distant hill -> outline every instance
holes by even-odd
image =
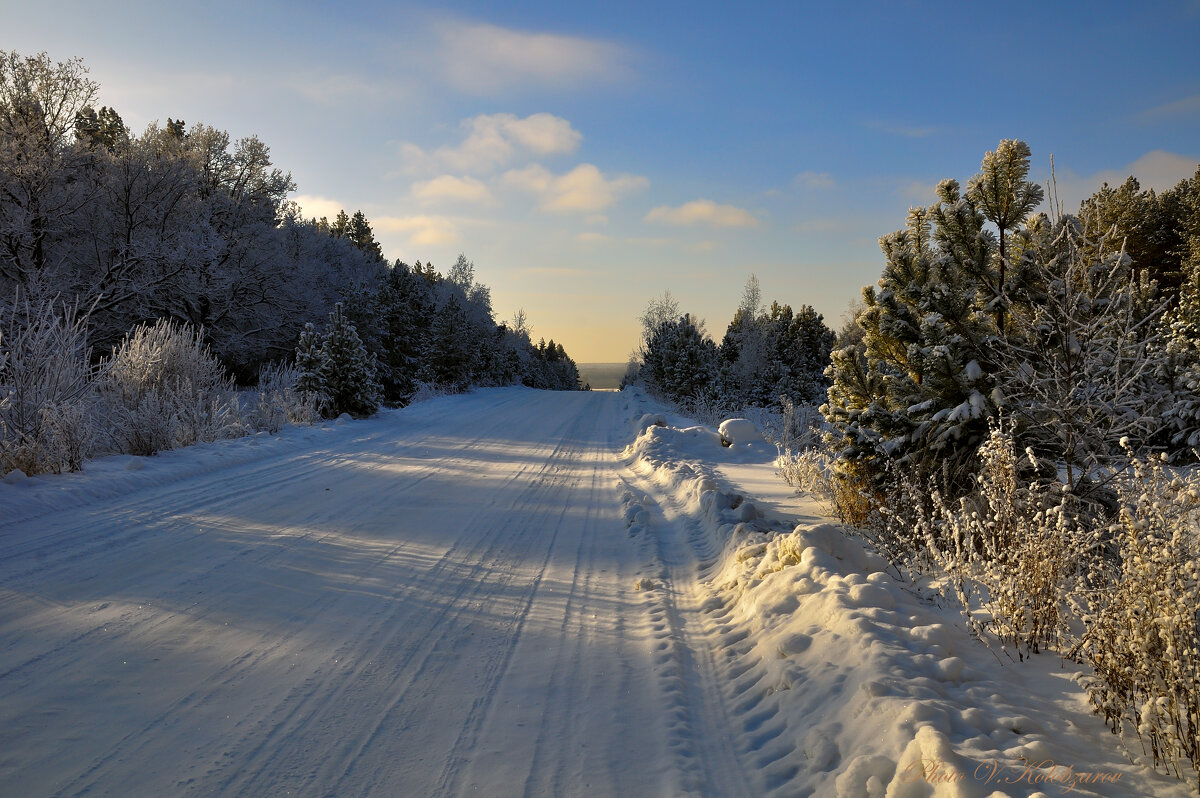
[[[581,363],[577,364],[582,383],[589,384],[594,389],[615,389],[619,388],[621,380],[625,373],[627,363],[621,362],[619,363]]]

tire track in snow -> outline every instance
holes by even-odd
[[[649,582],[646,602],[658,642],[658,674],[667,703],[666,712],[669,736],[681,793],[709,798],[733,798],[756,795],[744,764],[736,752],[736,739],[730,735],[731,717],[725,703],[722,676],[712,652],[714,637],[703,616],[698,577],[702,564],[694,548],[698,522],[688,518],[672,499],[629,468],[626,478],[631,533],[639,537],[646,560],[641,573]]]

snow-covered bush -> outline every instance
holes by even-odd
[[[85,317],[66,306],[56,307],[53,299],[34,303],[18,298],[0,332],[0,475],[18,468],[27,474],[77,470],[92,451],[94,439],[89,410],[94,370],[89,364]]]
[[[254,406],[247,412],[243,411],[243,423],[250,429],[277,433],[287,424],[311,424],[320,419],[318,396],[310,392],[303,392],[297,389],[300,372],[298,368],[284,363],[271,363],[263,366],[260,371]]]
[[[757,415],[747,412],[748,417],[756,421],[765,438],[779,449],[781,453],[803,451],[820,446],[823,422],[818,405],[814,403],[796,404],[787,396],[781,394],[778,398],[779,410],[764,410]]]
[[[1060,641],[1066,618],[1068,593],[1080,575],[1080,565],[1093,559],[1099,539],[1080,528],[1072,495],[1059,483],[1027,483],[1022,479],[1011,433],[994,426],[979,452],[981,466],[976,476],[977,491],[952,503],[934,489],[928,513],[921,502],[913,502],[917,512],[916,528],[933,560],[951,578],[968,620],[979,631],[989,631],[1023,658],[1024,652],[1037,652]],[[980,608],[986,610],[982,619],[974,611]],[[910,482],[906,482],[908,490],[919,490]]]
[[[1092,705],[1117,732],[1132,728],[1149,748],[1155,763],[1182,778],[1194,778],[1200,789],[1200,473],[1175,473],[1159,458],[1133,458],[1129,471],[1119,483],[1121,506],[1119,516],[1110,529],[1120,556],[1093,579],[1095,583],[1074,601],[1086,628],[1072,653],[1090,664],[1096,676],[1084,682]]]
[[[818,499],[830,513],[849,526],[855,527],[860,534],[884,553],[893,552],[888,557],[892,563],[905,563],[917,546],[910,526],[891,522],[888,516],[879,512],[884,501],[875,494],[867,482],[853,480],[846,475],[835,471],[836,452],[824,442],[818,441],[813,445],[799,452],[781,449],[775,463],[779,476],[799,493],[806,493]]]
[[[236,414],[231,411],[229,397],[233,386],[223,367],[203,343],[201,333],[176,322],[162,319],[151,325],[141,325],[129,334],[106,362],[100,385],[103,412],[111,445],[119,452],[148,456],[162,450],[234,436],[238,433]]]

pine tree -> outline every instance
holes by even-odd
[[[703,332],[699,323],[691,315],[685,315],[674,321],[665,321],[659,324],[646,343],[643,373],[650,389],[674,403],[708,396],[714,392],[717,360],[717,347]]]
[[[862,343],[832,355],[830,401],[821,409],[834,431],[830,436],[840,449],[837,467],[845,476],[878,485],[884,474],[881,456],[894,458],[911,473],[927,478],[939,472],[954,474],[958,485],[964,485],[977,448],[987,434],[987,419],[995,413],[993,348],[997,291],[994,237],[984,230],[985,218],[969,199],[960,195],[958,181],[946,180],[938,186],[938,205],[910,210],[907,228],[879,239],[887,262],[877,288],[864,289],[864,306],[856,318],[864,333]]]
[[[324,358],[321,342],[311,322],[305,324],[300,336],[296,350],[296,365],[298,373],[295,389],[303,395],[317,397],[319,405],[324,402],[324,388],[321,375]]]
[[[384,261],[381,247],[375,239],[372,228],[361,210],[357,210],[344,226],[344,236],[350,240],[355,246],[376,261]],[[338,217],[340,222],[344,213]]]
[[[1007,234],[1022,224],[1043,199],[1043,191],[1040,186],[1028,181],[1030,149],[1024,141],[1006,139],[1001,141],[996,150],[985,153],[980,173],[969,182],[967,196],[985,218],[995,224],[999,232],[998,259],[994,292],[997,298],[1003,298],[1008,264]],[[1000,332],[1004,330],[1004,307],[998,304],[994,311]]]
[[[774,400],[783,397],[794,403],[808,403],[825,399],[829,381],[824,372],[829,365],[835,334],[824,324],[823,316],[807,305],[803,305],[795,315],[787,305],[780,307],[779,330],[775,348],[780,366],[781,376],[774,386]]]
[[[472,350],[469,323],[457,293],[452,293],[433,319],[422,369],[422,380],[454,390],[464,390],[470,385],[472,368]]]
[[[327,413],[332,416],[348,413],[358,416],[369,416],[378,409],[380,388],[376,380],[374,365],[354,327],[344,315],[339,303],[331,315],[322,343],[322,360],[319,371],[321,381],[328,403]]]

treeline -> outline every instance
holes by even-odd
[[[763,307],[757,277],[749,277],[741,302],[719,345],[704,332],[703,323],[689,314],[679,315],[678,303],[668,294],[651,301],[641,319],[644,338],[624,382],[641,380],[652,393],[708,420],[719,415],[752,407],[782,409],[788,405],[813,403],[822,400],[829,382],[825,374],[835,337],[819,313],[803,304],[798,311],[774,301],[769,310]]]
[[[56,64],[45,54],[30,56],[0,52],[0,330],[0,401],[7,399],[7,421],[0,430],[9,446],[36,434],[38,408],[20,410],[21,424],[13,421],[13,405],[36,401],[27,392],[18,397],[18,372],[34,355],[11,348],[38,339],[39,317],[57,313],[66,329],[85,331],[89,366],[113,360],[129,334],[163,323],[203,347],[240,385],[255,385],[263,372],[294,361],[301,333],[309,324],[323,337],[334,313],[353,329],[365,351],[368,388],[383,402],[405,404],[420,387],[452,392],[472,386],[521,383],[539,388],[577,389],[579,372],[560,344],[532,341],[522,312],[514,324],[495,323],[489,289],[476,280],[474,265],[463,256],[443,275],[430,264],[386,261],[365,214],[341,212],[335,219],[306,219],[286,197],[296,187],[290,175],[273,165],[268,147],[254,136],[237,140],[209,126],[170,119],[133,134],[113,107],[97,106],[98,87],[79,58]]]
[[[55,65],[45,54],[25,58],[14,52],[0,57],[0,300],[10,312],[17,292],[34,300],[53,295],[88,313],[92,345],[105,353],[136,325],[166,318],[203,330],[205,342],[242,383],[253,383],[262,364],[291,357],[305,323],[321,324],[339,301],[377,362],[385,399],[402,402],[416,380],[452,387],[520,381],[541,387],[574,388],[569,370],[545,364],[563,360],[557,347],[549,357],[530,343],[527,330],[494,324],[488,288],[476,282],[473,265],[461,257],[444,277],[428,264],[387,263],[364,214],[340,214],[333,222],[303,218],[285,196],[296,187],[290,175],[273,166],[267,146],[254,136],[237,140],[211,127],[170,119],[134,136],[113,108],[94,109],[98,88],[78,59]]]

